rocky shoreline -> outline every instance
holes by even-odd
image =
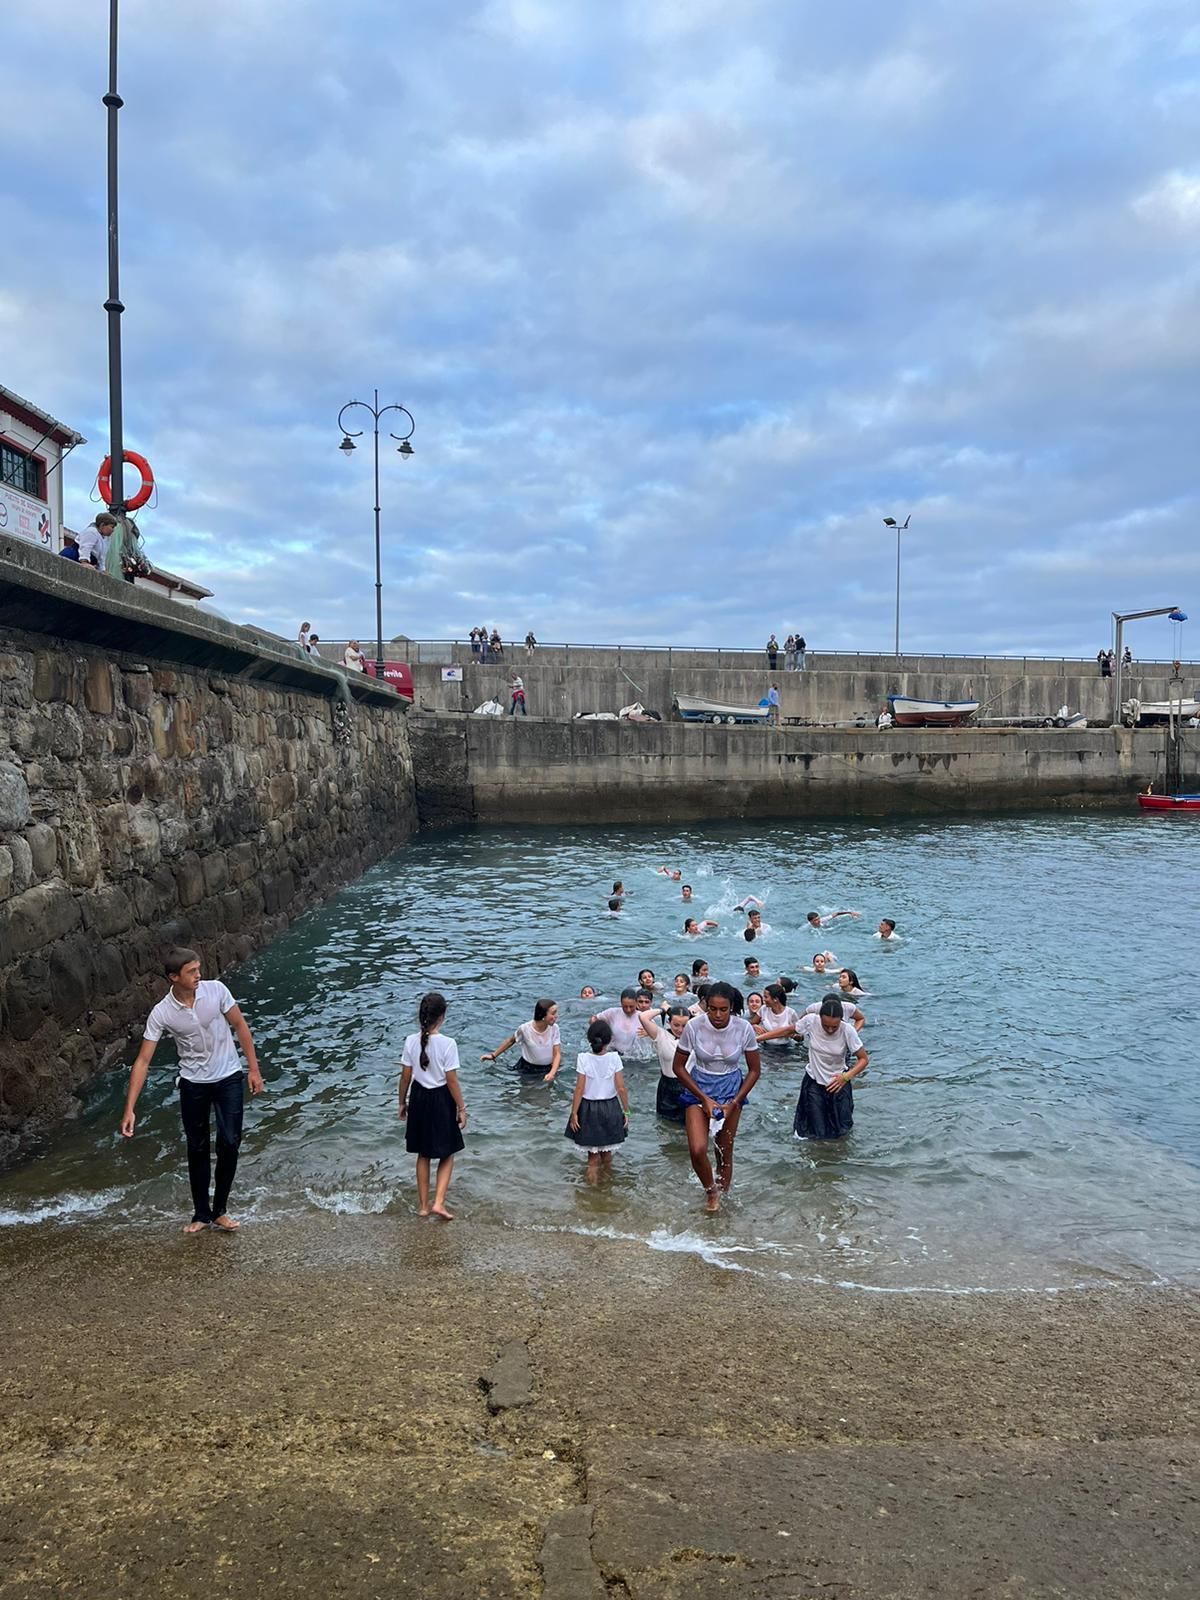
[[[3,1595],[247,1596],[307,1589],[341,1596],[619,1596],[647,1600],[714,1592],[727,1596],[1135,1596],[1194,1594],[1200,1295],[1178,1290],[943,1296],[812,1291],[606,1240],[359,1216],[248,1227],[240,1237],[186,1239],[158,1228],[28,1227],[0,1237],[3,1271]]]

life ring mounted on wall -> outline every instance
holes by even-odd
[[[146,504],[154,490],[155,485],[152,471],[146,459],[137,453],[128,450],[124,452],[125,462],[136,467],[141,475],[141,485],[135,494],[126,500],[126,509],[133,511],[139,509]],[[98,477],[99,493],[105,505],[112,506],[111,465],[111,456],[105,456]]]

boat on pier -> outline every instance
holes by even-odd
[[[979,709],[980,702],[976,700],[952,702],[941,702],[894,694],[887,697],[894,723],[898,727],[944,726],[949,727],[958,726],[973,716]]]

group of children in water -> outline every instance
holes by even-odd
[[[716,1211],[732,1183],[734,1143],[741,1114],[762,1073],[762,1050],[801,1042],[807,1054],[793,1125],[796,1138],[824,1140],[843,1138],[853,1125],[853,1082],[870,1061],[859,1032],[866,1020],[857,1002],[867,994],[852,967],[837,967],[831,951],[819,951],[803,970],[831,978],[830,993],[797,1011],[790,1002],[797,984],[786,976],[746,992],[732,983],[710,981],[708,963],[693,960],[691,975],[678,973],[668,997],[648,967],[639,972],[637,985],[621,990],[619,1003],[592,1013],[586,1032],[588,1048],[577,1055],[573,1095],[564,1134],[587,1154],[587,1178],[595,1184],[626,1137],[631,1112],[624,1063],[656,1059],[660,1067],[655,1111],[663,1120],[684,1125],[692,1167],[704,1190],[706,1209]],[[456,1154],[463,1149],[467,1114],[458,1080],[458,1046],[440,1031],[448,1013],[445,997],[432,991],[419,1002],[420,1031],[407,1037],[401,1060],[399,1115],[406,1123],[406,1149],[417,1157],[418,1213],[450,1219],[446,1197]],[[489,1063],[519,1045],[518,1072],[552,1084],[563,1065],[557,1001],[545,997],[535,1003],[532,1017],[480,1060]],[[747,943],[764,933],[760,901],[748,896],[736,909],[747,912]],[[816,933],[841,917],[858,918],[859,912],[808,913],[807,925]],[[759,984],[761,968],[755,956],[744,957],[744,984]],[[884,918],[875,936],[886,943],[899,942],[894,919]],[[626,893],[619,879],[608,899],[610,912],[621,911]],[[586,1002],[602,998],[587,984],[579,995]],[[661,867],[658,875],[678,880],[680,873]],[[438,1162],[432,1200],[430,1185],[433,1161]]]

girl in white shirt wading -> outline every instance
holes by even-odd
[[[479,1057],[482,1062],[494,1061],[515,1043],[520,1043],[521,1057],[517,1065],[522,1074],[539,1074],[546,1083],[553,1082],[559,1070],[561,1062],[561,1044],[557,1002],[544,997],[535,1003],[532,1021],[519,1025],[509,1037],[494,1050]]]
[[[674,1061],[676,1046],[691,1016],[687,1006],[673,1003],[668,1010],[665,1025],[647,1020],[644,1024],[651,1036],[660,1067],[656,1099],[656,1113],[665,1120],[681,1125],[685,1124],[685,1107],[682,1100],[683,1087],[674,1074]]]
[[[852,1079],[864,1071],[868,1063],[868,1054],[855,1028],[843,1018],[845,1002],[831,994],[822,1001],[817,1015],[806,1011],[796,1027],[796,1037],[808,1039],[809,1055],[794,1120],[794,1133],[797,1138],[832,1139],[843,1137],[853,1126],[853,1102]],[[848,1054],[854,1057],[852,1065],[846,1066]]]
[[[629,1114],[628,1096],[621,1069],[621,1057],[611,1049],[612,1031],[607,1022],[596,1018],[586,1031],[590,1050],[579,1054],[577,1061],[577,1078],[565,1136],[587,1151],[587,1182],[596,1184],[601,1170],[610,1168],[612,1153],[627,1137]]]
[[[445,1203],[456,1153],[464,1148],[463,1131],[468,1117],[458,1081],[459,1058],[456,1042],[440,1033],[448,1005],[441,993],[425,993],[419,1004],[420,1032],[407,1036],[402,1055],[398,1115],[406,1124],[406,1150],[417,1156],[416,1171],[419,1215],[453,1219]],[[432,1160],[438,1161],[433,1203],[428,1199]]]
[[[733,1143],[743,1105],[761,1074],[761,1060],[754,1030],[741,1014],[744,998],[734,986],[718,981],[709,986],[705,1000],[705,1015],[691,1018],[679,1039],[672,1068],[682,1085],[689,1153],[694,1171],[704,1187],[708,1211],[719,1210],[720,1194],[730,1188],[733,1170]],[[715,1181],[708,1153],[710,1135],[716,1146],[718,1177]],[[744,1076],[739,1069],[743,1056],[748,1070]]]

